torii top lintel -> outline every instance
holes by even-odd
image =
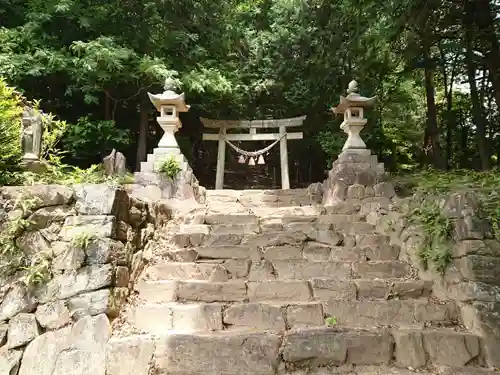
[[[290,127],[294,127],[301,126],[306,118],[306,115],[298,117],[285,119],[250,120],[216,120],[214,119],[200,118],[205,128],[227,128],[225,129],[234,128],[269,128]]]

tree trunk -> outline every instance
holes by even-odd
[[[474,36],[471,21],[468,13],[464,16],[465,42],[466,47],[465,54],[465,59],[470,90],[472,109],[472,115],[474,124],[476,128],[476,136],[480,159],[480,170],[487,170],[489,167],[489,161],[490,157],[487,148],[485,119],[483,115],[483,108],[478,91],[476,79],[476,65],[474,60],[473,47],[473,40]]]
[[[433,70],[430,59],[430,49],[427,41],[426,41],[424,35],[424,53],[425,75],[425,84],[427,107],[427,114],[426,135],[424,141],[424,150],[431,153],[432,163],[437,169],[445,169],[445,161],[443,157],[439,140],[439,132],[437,122],[437,112],[435,100],[435,90],[433,80]]]
[[[147,103],[141,102],[140,109],[140,118],[138,138],[137,146],[136,163],[136,171],[139,171],[141,162],[145,161],[147,154],[147,141],[149,129],[148,114],[149,116],[149,106]]]
[[[490,72],[491,79],[493,88],[495,93],[495,97],[498,108],[500,108],[500,49],[495,27],[494,17],[489,0],[469,0],[466,4],[465,14],[466,13],[472,14],[479,33],[478,38],[486,46],[485,57],[485,62]]]

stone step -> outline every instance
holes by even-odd
[[[303,244],[298,243],[273,246],[256,246],[251,244],[223,245],[191,247],[183,248],[178,250],[166,249],[164,255],[172,255],[171,259],[176,259],[184,252],[192,253],[194,257],[183,257],[183,259],[199,260],[234,259],[249,259],[253,261],[267,260],[272,262],[276,260],[298,260],[305,259],[311,261],[376,261],[397,260],[400,252],[400,247],[391,245],[354,247],[346,246],[336,246],[328,245],[318,242],[310,241]]]
[[[391,300],[383,301],[379,300],[363,301],[344,301],[331,299],[324,303],[324,311],[327,316],[334,316],[339,326],[357,327],[364,328],[392,326],[401,327],[423,327],[426,325],[448,325],[452,326],[458,323],[461,318],[460,312],[455,302],[437,303],[432,303],[426,300]]]
[[[245,207],[261,207],[265,206],[272,207],[305,206],[321,203],[321,197],[312,195],[307,189],[292,189],[288,190],[207,190],[207,206],[215,204],[226,203],[239,203]]]
[[[229,259],[227,260],[200,261],[196,263],[190,262],[166,262],[149,267],[145,272],[145,278],[153,281],[162,280],[202,280],[225,281],[229,278],[234,279],[243,279],[253,281],[278,280],[305,280],[313,278],[356,279],[382,279],[409,278],[413,277],[413,271],[407,262],[393,260],[387,261],[361,261],[357,262],[335,261],[312,261],[305,259],[267,260],[251,262],[247,259]]]
[[[129,322],[136,328],[143,332],[158,334],[164,333],[174,330],[178,332],[213,331],[236,328],[242,330],[251,330],[260,329],[278,332],[293,329],[325,326],[325,321],[322,304],[318,302],[289,302],[243,303],[228,305],[224,305],[220,303],[196,303],[186,304],[171,302],[169,303],[139,305],[130,310],[127,317]]]
[[[118,375],[135,373],[146,374],[151,366],[159,373],[173,375],[275,375],[283,369],[290,375],[308,374],[315,375],[337,374],[350,375],[397,375],[430,374],[455,375],[487,375],[495,372],[466,365],[472,363],[483,365],[481,339],[477,336],[445,329],[437,330],[392,331],[384,330],[343,330],[332,328],[319,328],[277,333],[256,330],[252,332],[235,330],[185,333],[172,332],[156,337],[145,335],[109,340],[108,353],[121,353],[128,372],[109,372],[110,375]],[[423,369],[417,372],[401,369],[401,365],[409,368],[408,363],[415,369]],[[129,355],[138,351],[143,354],[138,358]]]
[[[250,222],[245,224],[237,223],[216,224],[212,225],[200,224],[187,225],[183,224],[171,226],[166,230],[167,236],[172,244],[180,247],[184,247],[245,244],[249,246],[264,248],[272,246],[293,245],[300,245],[309,242],[316,242],[332,246],[363,247],[367,246],[376,247],[388,247],[391,239],[387,236],[374,233],[374,227],[370,224],[363,222],[353,222],[344,229],[336,230],[332,224],[317,224],[306,222],[294,222],[287,224],[283,224],[273,219],[261,224]],[[361,226],[358,230],[357,225]]]
[[[180,300],[188,302],[195,301],[215,302],[219,301],[236,302],[245,300],[256,301],[307,301],[311,300],[326,301],[372,301],[393,299],[402,300],[420,299],[427,301],[432,289],[432,283],[420,280],[374,280],[366,279],[346,280],[314,278],[307,281],[277,281],[247,282],[239,281],[215,282],[192,280],[194,281],[142,281],[136,284],[135,288],[140,299],[149,303],[160,303]]]
[[[258,301],[266,298],[259,298],[263,290],[251,289],[263,286],[249,284],[248,297],[251,303],[245,303],[247,292],[244,284],[230,284],[220,285],[218,290],[199,290],[200,284],[191,283],[186,285],[192,289],[184,289],[181,282],[178,296],[179,302],[169,302],[161,304],[148,304],[136,306],[132,319],[137,328],[151,332],[173,329],[180,330],[215,330],[222,329],[222,325],[250,329],[283,330],[306,326],[325,326],[325,317],[334,320],[339,327],[373,328],[380,327],[415,327],[422,328],[427,325],[440,325],[453,326],[460,320],[460,312],[454,302],[438,304],[423,300],[356,301],[329,300],[325,301],[308,301],[307,294],[300,295],[298,291],[289,290],[288,298],[296,298],[293,302],[283,299],[270,299],[266,302]],[[203,303],[183,303],[187,301],[199,301]],[[238,302],[230,305],[221,305],[234,301]],[[204,291],[206,295],[196,294]]]

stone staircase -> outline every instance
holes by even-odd
[[[124,358],[123,366],[136,369],[138,374],[193,375],[359,374],[367,375],[411,374],[415,368],[425,374],[486,374],[481,338],[465,331],[460,323],[460,312],[455,303],[439,300],[433,296],[432,283],[419,280],[413,266],[399,259],[399,248],[390,244],[387,236],[376,233],[375,228],[364,220],[369,209],[346,201],[331,207],[323,208],[307,190],[271,191],[224,191],[207,191],[206,205],[186,212],[167,226],[149,255],[149,262],[135,286],[136,293],[124,314],[125,320],[116,334],[129,337],[115,338],[117,345],[131,337],[139,343],[151,343],[152,357],[140,356],[133,363]]]

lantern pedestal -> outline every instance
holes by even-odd
[[[349,119],[344,121],[341,125],[341,129],[348,135],[348,137],[343,147],[343,150],[354,149],[366,149],[366,145],[360,136],[360,133],[363,129],[367,122],[367,119],[359,119],[357,120],[353,119]]]
[[[346,133],[348,137],[343,147],[343,151],[333,163],[332,168],[328,173],[328,178],[322,183],[323,203],[326,207],[343,203],[342,201],[349,200],[354,202],[365,201],[370,198],[379,199],[379,197],[392,198],[394,191],[393,187],[386,181],[389,176],[385,173],[383,163],[379,163],[376,155],[372,155],[359,134],[368,122],[364,115],[364,108],[373,106],[376,97],[366,98],[357,94],[357,83],[353,80],[349,85],[347,97],[341,96],[339,105],[331,110],[336,114],[343,115],[344,119],[340,127]]]

